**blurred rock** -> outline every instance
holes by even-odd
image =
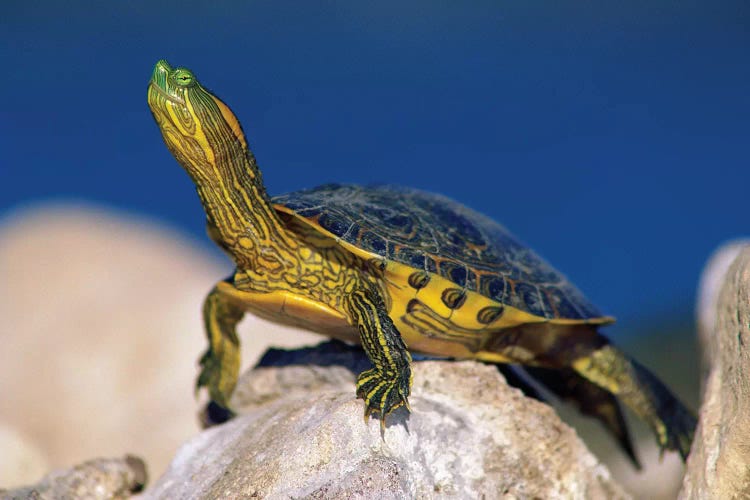
[[[702,283],[705,288],[701,290],[699,310],[702,315],[700,319],[700,338],[706,357],[708,371],[698,427],[681,493],[681,498],[750,498],[750,245],[744,245],[741,249],[728,247],[717,252],[707,267]],[[727,270],[726,262],[732,253],[737,255]]]
[[[627,498],[622,489],[612,480],[607,469],[590,454],[571,428],[562,423],[550,407],[525,397],[507,385],[494,367],[472,362],[422,361],[413,364],[414,384],[411,398],[412,414],[399,410],[389,417],[387,429],[381,434],[379,419],[363,423],[363,402],[354,398],[354,373],[342,366],[326,366],[318,361],[311,365],[297,356],[291,366],[258,368],[244,374],[232,402],[240,415],[228,423],[205,431],[182,447],[165,475],[143,494],[145,498],[233,498],[237,497],[306,498],[425,498],[444,497],[467,498]]]
[[[34,481],[41,477],[50,469],[44,452],[26,436],[18,430],[0,422],[0,487],[16,486]]]
[[[69,466],[95,456],[116,456],[131,452],[144,457],[153,473],[159,475],[181,443],[198,430],[196,413],[200,405],[192,396],[199,355],[206,349],[200,314],[202,301],[215,282],[230,273],[232,268],[174,231],[150,222],[94,207],[59,205],[18,212],[0,221],[0,336],[3,340],[0,359],[0,422],[24,437],[40,452],[39,462],[54,467]],[[240,326],[245,364],[253,364],[269,344],[291,346],[320,341],[320,337],[277,326],[249,316]],[[3,449],[0,486],[7,488],[34,481],[40,477],[38,469],[22,467],[29,454]]]
[[[611,472],[613,477],[635,498],[653,500],[670,500],[675,498],[680,489],[684,473],[685,466],[678,453],[670,452],[662,454],[660,449],[652,435],[648,434],[642,439],[636,439],[635,447],[642,464],[642,470],[636,470],[631,463],[620,450],[602,459]]]
[[[709,351],[714,347],[714,343],[710,340],[714,333],[716,326],[717,314],[719,310],[719,298],[721,289],[725,281],[726,273],[742,249],[750,246],[750,239],[739,239],[726,243],[717,249],[710,257],[701,276],[698,290],[697,307],[697,316],[698,334],[702,349],[702,365],[703,371],[700,383],[705,384],[714,355]]]
[[[47,475],[35,484],[9,491],[0,490],[0,499],[34,499],[47,500],[70,499],[100,499],[105,500],[130,498],[133,494],[141,491],[146,483],[147,475],[144,462],[139,458],[131,456],[117,459],[99,459],[91,460],[70,469],[55,471]]]

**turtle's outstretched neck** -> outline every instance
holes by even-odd
[[[181,68],[173,69],[164,61],[159,61],[155,67],[148,89],[148,103],[168,148],[194,181],[208,220],[210,231],[216,231],[224,247],[240,267],[257,268],[259,259],[269,257],[277,261],[288,260],[283,249],[295,247],[294,239],[289,236],[273,207],[266,192],[254,157],[248,146],[238,120],[226,105],[200,85],[191,72]],[[267,248],[273,248],[275,257],[268,255]]]
[[[234,140],[234,144],[219,143],[218,147],[208,142],[212,154],[205,155],[206,163],[197,169],[186,169],[195,183],[197,191],[212,229],[218,231],[222,242],[235,257],[242,260],[242,255],[256,251],[260,252],[262,247],[285,241],[285,231],[271,203],[264,186],[254,157],[244,144]]]

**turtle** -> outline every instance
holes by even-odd
[[[240,370],[240,355],[236,324],[248,313],[352,343],[360,343],[373,366],[356,376],[356,396],[364,400],[365,416],[378,415],[384,432],[386,417],[401,406],[409,411],[412,353],[454,359],[472,359],[501,366],[505,374],[534,396],[546,391],[575,403],[582,412],[600,420],[638,467],[621,407],[622,403],[648,424],[662,450],[672,450],[687,458],[697,421],[692,412],[650,371],[615,346],[600,330],[615,319],[600,312],[573,284],[497,222],[445,196],[388,184],[366,186],[330,184],[272,197],[267,192],[257,163],[236,115],[186,68],[172,68],[164,59],[156,62],[147,90],[148,105],[170,152],[193,181],[206,214],[208,236],[234,260],[234,274],[218,282],[206,297],[202,311],[209,347],[201,359],[196,389],[206,388],[213,404],[228,410]]]

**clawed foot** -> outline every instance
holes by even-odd
[[[385,429],[387,415],[402,406],[411,411],[408,401],[408,397],[410,393],[411,377],[410,369],[408,366],[400,372],[382,372],[375,368],[364,371],[358,376],[357,385],[357,396],[365,401],[365,421],[373,413],[378,413],[381,421],[381,429]]]
[[[695,430],[697,423],[695,416],[688,410],[684,407],[680,405],[673,405],[675,406],[662,414],[663,419],[656,427],[656,434],[661,450],[661,456],[667,450],[673,450],[679,452],[683,460],[686,460],[690,452]]]

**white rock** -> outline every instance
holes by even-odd
[[[141,491],[147,479],[147,474],[145,465],[141,459],[133,456],[126,456],[122,458],[103,458],[90,460],[69,469],[56,470],[48,474],[35,484],[25,487],[7,491],[0,490],[0,499],[5,500],[29,499],[38,500],[58,500],[62,499],[93,500],[114,500],[130,498],[133,494]]]
[[[716,259],[723,259],[727,253],[736,252],[736,248],[717,252],[717,256],[707,267],[707,275],[702,280],[704,286],[713,288],[715,283],[722,282],[717,298],[713,299],[711,290],[702,290],[703,302],[715,305],[715,310],[700,308],[704,315],[701,319],[701,340],[708,367],[700,418],[681,493],[681,498],[750,498],[750,246],[746,246],[739,251],[731,266],[717,264]]]
[[[701,276],[698,290],[697,309],[698,332],[703,340],[703,347],[709,347],[708,338],[713,335],[716,324],[716,317],[718,309],[718,302],[721,288],[724,283],[726,274],[729,268],[743,248],[750,246],[750,239],[738,239],[726,243],[717,249],[710,257]]]
[[[181,448],[165,475],[143,494],[145,498],[467,498],[627,498],[620,487],[614,483],[606,469],[588,451],[571,428],[562,423],[550,407],[522,396],[520,392],[507,386],[495,368],[473,362],[415,362],[410,416],[402,409],[391,415],[382,437],[379,420],[363,423],[363,401],[354,399],[354,376],[342,367],[298,366],[256,369],[242,377],[235,402],[241,414],[229,423],[203,432]]]
[[[34,481],[43,476],[49,467],[45,455],[37,444],[32,442],[27,436],[22,435],[18,430],[0,422],[0,487],[7,488],[14,488]]]

